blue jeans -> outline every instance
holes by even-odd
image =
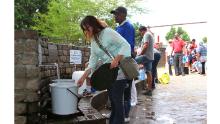
[[[131,106],[131,92],[132,80],[127,80],[127,81],[124,93],[124,105],[125,117],[128,118],[129,116],[129,114]]]
[[[111,115],[109,120],[109,124],[124,124],[124,120],[125,116],[124,111],[124,91],[126,86],[127,80],[117,80],[108,90],[108,94],[110,101],[112,109]]]
[[[141,56],[137,56],[135,59],[138,64],[143,64],[146,72],[151,72],[152,68],[152,64],[153,60],[149,60],[145,55],[139,55]]]

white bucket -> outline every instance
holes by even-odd
[[[72,78],[75,82],[76,84],[78,81],[84,73],[84,71],[74,71],[72,74]],[[82,86],[78,88],[78,94],[82,95],[83,94],[83,90],[86,89],[86,80],[84,81]]]
[[[75,81],[71,79],[55,79],[57,80],[52,80],[53,83],[74,83]]]
[[[54,114],[63,115],[67,115],[72,114],[77,112],[77,108],[78,98],[74,95],[70,92],[72,92],[77,95],[78,90],[77,86],[73,83],[68,83],[65,82],[61,83],[54,83],[50,84],[52,97],[52,111]],[[71,91],[68,91],[69,90]]]

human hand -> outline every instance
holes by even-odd
[[[79,87],[81,87],[83,85],[85,78],[83,78],[83,76],[78,80],[77,85]]]
[[[114,59],[113,59],[111,63],[110,69],[114,68],[118,66],[118,60]]]

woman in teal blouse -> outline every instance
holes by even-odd
[[[93,73],[96,68],[97,64],[101,61],[103,64],[106,63],[111,63],[110,68],[113,68],[118,67],[119,63],[120,60],[125,57],[131,56],[131,50],[130,46],[124,38],[119,34],[115,31],[113,29],[109,28],[105,25],[99,20],[93,16],[86,16],[81,22],[81,28],[83,31],[85,35],[87,40],[91,42],[91,55],[90,55],[88,68],[78,82],[79,85],[82,85],[85,79],[92,73]],[[124,91],[126,84],[127,80],[124,75],[121,69],[119,69],[117,78],[115,83],[108,89],[107,89],[109,97],[111,104],[112,110],[109,122],[109,124],[124,124],[124,112],[123,99]],[[96,42],[100,42],[107,51],[111,53],[114,57],[114,59],[112,59],[100,48]]]

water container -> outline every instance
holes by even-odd
[[[172,57],[169,58],[169,63],[170,65],[174,65],[174,58]]]
[[[57,80],[52,80],[53,83],[74,83],[75,81],[71,79],[55,79]]]
[[[84,73],[84,71],[74,71],[72,74],[72,80],[76,81],[74,82],[77,83],[78,81]],[[79,87],[78,92],[78,94],[81,94],[79,95],[83,94],[84,89],[86,89],[86,79],[81,87]]]
[[[51,89],[52,101],[52,111],[54,114],[61,115],[67,115],[72,114],[77,112],[78,101],[77,94],[78,90],[77,86],[73,83],[69,83],[61,82],[59,83],[54,83],[50,84]]]
[[[139,80],[145,80],[145,70],[144,69],[140,69],[139,72]]]

